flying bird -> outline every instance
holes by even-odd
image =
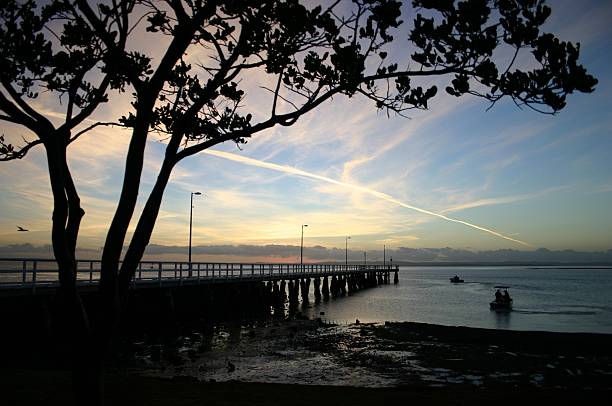
[[[26,232],[30,230],[27,229],[22,228],[24,227],[18,226],[17,226],[19,232]]]

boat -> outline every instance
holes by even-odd
[[[456,275],[454,277],[450,278],[449,278],[451,283],[463,283],[464,281],[464,280],[460,278]]]
[[[490,309],[496,311],[511,311],[513,306],[513,300],[507,292],[510,286],[495,286],[496,291],[496,299],[490,302]],[[504,294],[501,294],[500,289],[504,289]]]

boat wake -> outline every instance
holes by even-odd
[[[572,315],[583,316],[594,315],[599,312],[593,311],[567,310],[552,311],[538,310],[516,309],[516,308],[512,310],[515,313],[535,315],[537,314],[560,315]]]

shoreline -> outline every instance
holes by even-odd
[[[494,329],[488,328],[461,326],[453,326],[431,323],[400,321],[396,322],[387,321],[383,323],[372,323],[393,327],[398,327],[406,331],[444,335],[450,340],[479,342],[481,343],[488,342],[493,344],[495,341],[510,345],[517,344],[524,345],[537,345],[545,343],[547,348],[551,345],[567,345],[568,349],[577,342],[588,342],[590,349],[605,354],[612,354],[612,333],[576,332],[529,330]]]

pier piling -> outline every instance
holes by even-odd
[[[324,300],[328,300],[330,296],[330,292],[328,280],[328,276],[326,275],[324,276],[323,277],[323,285],[322,292]]]

